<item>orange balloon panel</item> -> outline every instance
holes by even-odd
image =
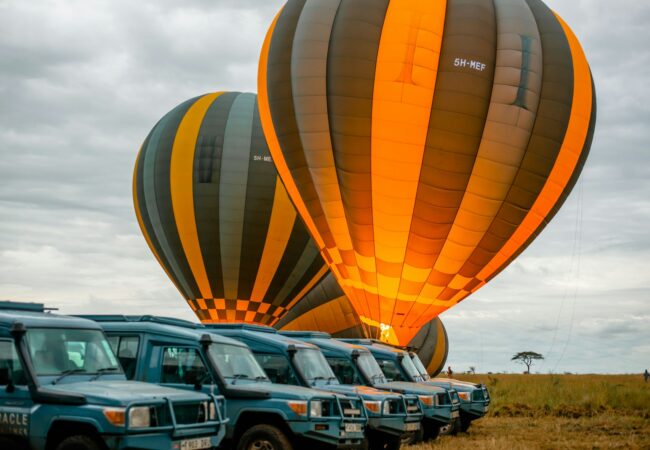
[[[530,244],[566,200],[586,161],[595,125],[596,103],[591,74],[582,48],[568,26],[540,0],[357,0],[353,2],[322,0],[289,0],[273,23],[265,41],[260,62],[258,99],[262,124],[278,171],[294,204],[356,312],[368,323],[390,326],[399,342],[408,342],[424,324],[481,287],[503,269]]]
[[[337,338],[365,338],[379,335],[383,340],[393,344],[399,344],[390,328],[374,325],[362,320],[357,314],[333,276],[329,274],[296,303],[295,307],[274,324],[275,328],[286,331],[319,331],[326,332]],[[444,367],[447,358],[449,347],[448,337],[444,325],[438,317],[423,325],[412,340],[402,343],[407,347],[416,351],[427,369],[428,373],[434,376],[441,372]]]

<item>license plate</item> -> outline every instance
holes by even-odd
[[[212,446],[210,438],[197,438],[195,439],[184,440],[180,442],[180,450],[198,450],[205,449],[213,447]]]
[[[348,432],[362,432],[362,424],[358,423],[346,423],[345,426],[345,431]]]
[[[409,432],[414,431],[416,431],[420,429],[420,423],[418,422],[414,422],[416,423],[406,423],[405,426],[405,431]]]
[[[452,414],[452,418],[458,418],[459,416],[459,411],[453,411]]]

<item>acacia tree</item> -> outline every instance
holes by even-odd
[[[530,368],[535,360],[540,360],[544,359],[543,355],[535,352],[529,351],[524,352],[520,352],[514,355],[510,360],[526,365],[527,369],[527,374],[530,374]]]

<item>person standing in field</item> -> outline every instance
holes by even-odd
[[[647,383],[650,378],[650,374],[647,369],[646,369],[644,373],[644,379],[646,383]]]
[[[450,377],[454,374],[453,373],[451,366],[448,366],[447,374],[449,378]],[[647,371],[646,372],[647,374]]]

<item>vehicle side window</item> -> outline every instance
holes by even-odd
[[[388,381],[404,381],[400,370],[397,366],[394,361],[386,360],[378,360],[377,361],[382,370],[385,376]]]
[[[128,380],[134,380],[137,366],[137,357],[140,339],[138,336],[126,336],[112,335],[107,337],[111,347],[118,358]]]
[[[274,383],[280,384],[299,385],[298,381],[286,357],[277,355],[255,354],[255,357],[262,367],[270,380]]]
[[[181,347],[165,347],[163,351],[163,357],[161,383],[184,384],[189,384],[193,385],[199,382],[203,383],[210,379],[209,373],[197,349]]]
[[[11,383],[15,385],[26,385],[27,383],[24,371],[21,364],[15,349],[13,341],[0,341],[0,386],[5,386]]]
[[[110,335],[112,336],[107,336],[107,339],[114,353],[117,354],[117,353],[119,342],[120,337],[116,335]]]
[[[351,362],[343,358],[326,358],[331,368],[341,384],[351,384],[356,385],[363,384]]]
[[[120,338],[117,355],[125,373],[126,377],[130,380],[134,378],[136,370],[138,349],[140,339],[136,336],[129,336]]]

